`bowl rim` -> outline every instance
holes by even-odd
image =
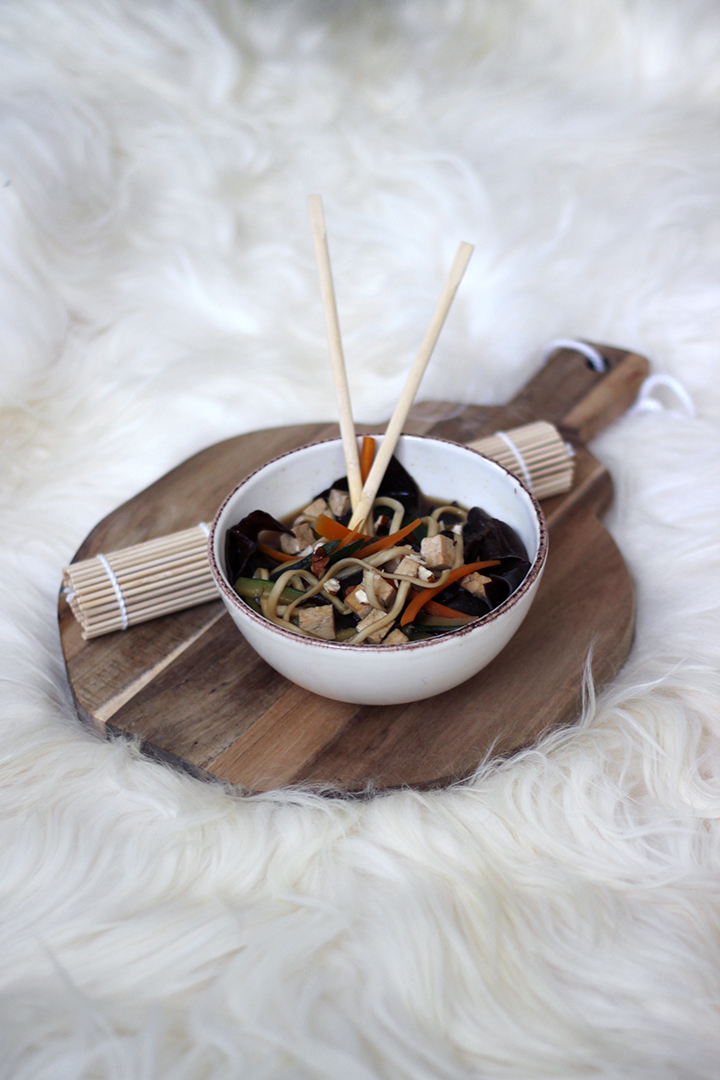
[[[510,596],[494,609],[470,624],[426,640],[368,649],[363,642],[356,645],[344,642],[334,642],[291,634],[257,613],[238,596],[218,564],[214,552],[214,543],[219,521],[226,506],[241,488],[260,472],[285,458],[314,447],[342,441],[337,437],[318,440],[284,452],[269,460],[246,475],[225,497],[215,514],[208,533],[208,558],[213,578],[224,599],[245,618],[285,641],[316,649],[320,647],[335,651],[340,649],[350,654],[373,656],[441,647],[486,627],[511,610],[530,591],[543,569],[548,554],[548,530],[544,515],[538,501],[523,481],[503,465],[465,444],[429,435],[416,435],[403,433],[398,441],[407,438],[446,444],[475,455],[506,475],[513,483],[519,485],[530,500],[539,526],[538,549],[525,578]]]

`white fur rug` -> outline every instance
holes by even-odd
[[[710,0],[206,0],[6,0],[0,11],[0,358],[2,389],[2,762],[0,792],[0,1077],[15,1080],[303,1080],[466,1080],[470,1078],[720,1078],[719,376],[720,336],[720,8]],[[582,722],[452,791],[344,802],[286,793],[249,799],[204,785],[93,737],[77,724],[64,677],[55,613],[61,570],[96,520],[195,450],[237,432],[336,414],[305,198],[323,193],[356,417],[377,422],[389,417],[460,238],[477,249],[421,391],[425,399],[503,402],[536,370],[548,339],[574,334],[635,349],[686,386],[695,417],[672,396],[615,424],[592,448],[612,469],[618,494],[608,522],[638,585],[638,632],[633,654],[611,688],[589,704]]]

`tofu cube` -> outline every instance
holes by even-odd
[[[433,537],[427,537],[421,541],[421,553],[427,567],[432,570],[439,571],[452,568],[454,563],[454,543],[452,539],[440,533]]]
[[[297,554],[315,542],[315,535],[309,524],[301,524],[294,527],[291,534],[281,534],[280,541],[280,546],[282,551],[287,554]]]
[[[341,518],[350,511],[351,507],[350,496],[348,492],[335,489],[331,489],[328,499],[329,508],[335,518]]]
[[[351,590],[345,597],[345,603],[358,615],[362,618],[367,615],[373,610],[372,606],[368,603],[367,595],[360,584]]]
[[[374,595],[376,600],[383,608],[387,609],[392,606],[396,595],[396,591],[391,582],[384,578],[376,571],[365,570],[363,576],[363,590],[366,596]]]
[[[418,577],[421,564],[418,556],[406,556],[401,559],[394,572],[400,575],[417,578]]]
[[[307,521],[312,521],[316,520],[318,516],[322,514],[330,516],[330,510],[326,501],[322,497],[315,500],[304,509],[297,520],[302,522]]]
[[[298,625],[300,629],[307,631],[324,640],[335,640],[334,609],[331,604],[321,606],[307,607],[299,607],[295,610],[298,617]]]
[[[386,618],[386,613],[377,609],[371,609],[370,613],[358,623],[356,628],[357,632],[361,632],[368,627],[370,627]],[[380,644],[390,630],[393,622],[389,622],[388,624],[368,634],[366,640],[372,643]]]
[[[383,645],[404,645],[408,643],[408,638],[399,628],[392,631],[383,641]]]
[[[402,545],[398,547],[399,553],[392,556],[382,563],[382,569],[387,572],[394,573],[405,555],[414,555],[417,560],[420,561],[420,556],[414,552],[412,548]]]
[[[473,595],[485,599],[485,585],[491,582],[491,578],[484,576],[476,571],[461,579],[461,586]]]

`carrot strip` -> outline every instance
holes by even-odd
[[[313,527],[315,532],[324,539],[333,540],[343,540],[351,534],[351,530],[326,515],[322,514],[317,518]]]
[[[499,564],[499,560],[488,560],[486,561],[466,564],[451,571],[445,583],[437,588],[423,589],[416,593],[405,610],[400,620],[400,625],[404,626],[413,621],[422,608],[426,604],[453,582],[478,570]]]
[[[331,540],[340,540],[337,550],[346,547],[357,539],[365,535],[358,530],[350,530],[335,520],[327,517],[326,515],[319,515],[314,526],[314,531],[324,539]]]
[[[374,542],[363,548],[358,552],[356,557],[361,559],[369,556],[381,550],[394,546],[399,540],[403,539],[421,524],[421,519],[416,519],[409,524],[398,531]]]
[[[363,436],[360,460],[360,467],[362,483],[364,484],[372,466],[375,450],[375,439],[368,436]]]
[[[290,555],[275,549],[263,543],[258,543],[257,547],[261,552],[279,562],[289,562],[298,561],[299,557],[298,555]]]
[[[467,614],[441,604],[434,600],[430,600],[425,604],[425,609],[428,614],[446,618],[468,618]]]
[[[335,550],[338,551],[352,544],[356,540],[364,536],[359,530],[353,530],[340,542]]]

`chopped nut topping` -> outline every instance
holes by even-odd
[[[310,571],[316,578],[320,579],[324,574],[328,564],[329,558],[323,548],[313,550],[310,567]]]

